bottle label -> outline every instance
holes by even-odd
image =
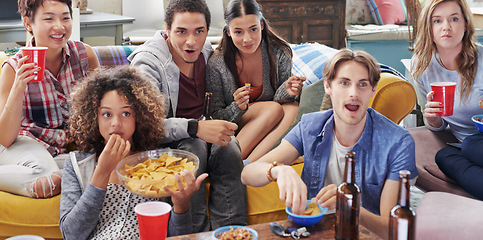
[[[408,239],[408,232],[409,226],[408,219],[404,219],[400,218],[401,219],[397,219],[397,229],[398,227],[397,231],[398,239]]]

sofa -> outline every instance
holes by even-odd
[[[457,183],[447,176],[440,170],[435,161],[435,154],[441,149],[447,146],[447,143],[453,143],[459,141],[454,137],[449,128],[446,129],[440,132],[434,132],[423,126],[422,127],[412,128],[408,130],[413,137],[415,142],[416,165],[419,175],[415,185],[420,189],[426,192],[434,191],[445,192],[470,198],[474,198],[474,197],[461,188]]]
[[[22,234],[34,234],[50,239],[61,239],[62,237],[58,227],[60,195],[47,199],[33,199],[0,191],[0,238]],[[322,78],[322,72],[325,62],[336,50],[323,45],[315,44],[307,44],[293,45],[294,54],[293,61],[293,74],[306,76],[307,78],[300,100],[300,108],[293,126],[300,120],[302,114],[320,110],[324,95],[323,82],[318,80]],[[376,93],[370,104],[374,109],[382,113],[397,124],[412,111],[416,102],[416,94],[412,85],[403,79],[396,71],[391,70],[381,74],[381,79]],[[285,203],[278,199],[278,187],[275,182],[262,187],[247,187],[249,224],[253,224],[286,219]],[[102,67],[111,67],[119,65],[129,64],[127,57],[137,46],[100,46],[94,48]],[[303,168],[303,156],[292,166],[300,175]],[[0,62],[3,62],[7,55],[1,51],[0,56]],[[392,101],[397,98],[402,101]]]

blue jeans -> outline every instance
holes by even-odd
[[[222,226],[231,225],[247,225],[248,222],[246,186],[241,183],[241,173],[243,166],[239,144],[235,137],[232,137],[232,141],[229,142],[227,146],[223,147],[219,145],[209,144],[202,140],[197,138],[190,138],[164,145],[168,147],[185,150],[194,153],[200,160],[200,166],[197,174],[208,173],[210,184],[208,203],[206,194],[205,183],[202,183],[199,190],[195,193],[191,199],[191,209],[193,221],[193,232],[200,232],[212,230]],[[209,211],[209,219],[207,215],[207,206]]]
[[[479,133],[465,138],[461,145],[461,149],[453,147],[447,147],[440,150],[436,155],[436,162],[442,172],[459,184],[463,189],[478,199],[483,200],[483,143],[483,134]]]

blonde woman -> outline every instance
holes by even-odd
[[[472,20],[472,14],[466,0],[430,0],[425,3],[420,16],[415,51],[412,61],[412,76],[417,81],[418,99],[419,103],[424,109],[424,116],[427,128],[434,131],[440,131],[449,126],[453,134],[462,144],[462,148],[446,147],[439,151],[436,156],[436,161],[441,170],[456,181],[471,194],[483,200],[483,187],[477,185],[483,180],[483,162],[481,156],[483,144],[483,136],[477,130],[472,122],[471,117],[482,112],[478,104],[483,97],[483,67],[478,63],[482,61],[483,47],[476,43],[474,35],[475,31]],[[431,82],[444,82],[456,82],[454,112],[452,116],[442,117],[438,114],[441,110],[441,103],[432,101],[433,93],[430,86]]]

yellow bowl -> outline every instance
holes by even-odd
[[[128,169],[133,167],[150,159],[153,159],[153,162],[160,162],[158,159],[164,152],[171,156],[183,159],[187,159],[188,163],[193,163],[194,167],[191,171],[192,174],[196,176],[196,172],[199,167],[199,160],[197,156],[187,151],[174,149],[157,149],[142,152],[131,155],[125,158],[118,163],[116,167],[116,171],[121,182],[132,192],[145,197],[154,198],[166,197],[170,195],[163,189],[163,186],[167,186],[172,190],[179,190],[173,173],[163,174],[168,176],[162,179],[157,176],[154,176],[153,179],[139,179],[127,177]],[[183,186],[186,186],[186,182],[182,179]],[[179,164],[181,160],[175,162],[175,164]],[[145,172],[153,172],[148,170]]]

